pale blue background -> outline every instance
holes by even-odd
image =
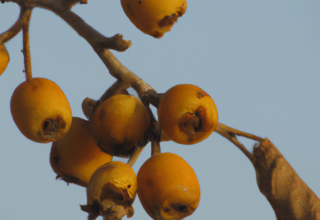
[[[73,8],[85,21],[106,36],[112,36],[117,33],[123,34],[125,39],[132,40],[132,47],[123,53],[114,52],[119,60],[159,92],[164,92],[171,87],[180,83],[192,83],[204,89],[215,100],[219,113],[219,121],[235,128],[269,138],[278,148],[302,178],[316,194],[320,194],[319,162],[320,100],[320,0],[294,1],[259,0],[199,1],[189,0],[186,13],[163,39],[156,39],[144,34],[134,27],[124,13],[119,1],[90,0],[88,5],[78,5]],[[11,59],[7,70],[0,78],[0,179],[0,211],[1,219],[12,220],[22,219],[43,220],[53,220],[86,219],[88,215],[80,210],[79,204],[86,204],[86,193],[84,188],[56,180],[49,163],[50,144],[37,144],[25,138],[16,127],[11,117],[9,105],[12,92],[25,78],[23,72],[22,35],[20,34],[6,44]],[[227,220],[231,219],[262,220],[275,219],[275,215],[268,202],[258,189],[254,169],[247,158],[227,140],[214,133],[206,140],[196,145],[190,146],[179,145],[172,142],[162,144],[162,151],[177,153],[189,162],[195,170],[199,178],[202,192],[200,204],[195,213],[186,219],[212,219]],[[81,108],[81,102],[85,97],[98,98],[115,81],[91,47],[61,19],[51,12],[40,9],[34,9],[30,31],[33,74],[36,77],[46,77],[58,83],[64,91],[70,102],[74,116],[84,117]],[[15,22],[19,13],[19,7],[12,3],[0,4],[0,32],[4,31]],[[150,219],[136,198],[134,206],[136,212],[132,219]],[[142,164],[151,154],[149,144],[133,168],[137,172]],[[254,141],[241,140],[251,151]]]

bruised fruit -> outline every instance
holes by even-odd
[[[172,153],[160,153],[149,158],[141,167],[137,175],[138,181],[138,196],[141,203],[145,210],[149,215],[152,218],[156,220],[180,220],[192,214],[198,206],[200,199],[200,186],[196,174],[192,168],[184,159],[177,155]]]
[[[9,62],[9,55],[4,44],[0,44],[0,75],[2,75],[2,74],[6,69]]]
[[[52,81],[44,78],[33,78],[20,84],[15,90],[11,98],[11,113],[15,123],[21,132],[29,139],[41,143],[46,143],[54,141],[60,138],[67,133],[71,125],[72,117],[71,109],[68,101],[65,95],[59,86]]]
[[[124,163],[119,161],[114,161],[106,164],[97,169],[91,178],[87,186],[87,205],[81,205],[81,209],[89,213],[88,219],[92,220],[96,219],[99,215],[102,215],[104,220],[118,220],[127,215],[128,218],[132,217],[134,213],[134,209],[132,206],[136,196],[137,186],[137,179],[136,175],[134,171],[131,167]]]
[[[53,169],[56,174],[57,174],[57,178],[61,178],[68,183],[73,183],[82,186],[86,187],[93,173],[101,166],[113,160],[111,156],[105,153],[97,146],[91,133],[89,129],[89,122],[77,117],[73,117],[71,126],[67,134],[58,140],[52,143],[50,158],[50,162]]]
[[[159,122],[162,128],[171,139],[176,142],[182,144],[195,144],[207,138],[214,130],[218,122],[218,114],[216,106],[211,97],[204,91],[200,88],[196,86],[188,84],[180,84],[169,89],[161,98],[158,108],[158,114]]]
[[[148,34],[156,38],[161,38],[166,32],[170,31],[172,27],[179,17],[180,17],[185,13],[187,6],[186,0],[121,0],[121,4],[123,9],[125,13],[133,24],[140,30],[146,34]]]
[[[98,108],[93,115],[93,119],[91,123],[92,129],[95,139],[98,143],[98,146],[105,152],[113,156],[128,157],[132,152],[133,147],[144,137],[150,123],[150,118],[148,110],[140,100],[134,96],[128,95],[115,95],[104,101]]]

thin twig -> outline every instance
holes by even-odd
[[[221,123],[218,123],[215,129],[215,132],[226,138],[238,147],[247,157],[254,165],[255,159],[255,158],[252,153],[251,153],[246,149],[242,143],[240,143],[236,137],[236,135],[245,137],[250,139],[259,141],[263,141],[263,139],[257,136],[247,133],[241,131],[227,126]]]
[[[3,44],[7,42],[17,35],[21,30],[23,25],[24,19],[27,13],[26,8],[22,7],[20,7],[20,14],[18,19],[15,23],[10,29],[6,31],[1,34],[0,35],[0,44]]]
[[[29,81],[32,79],[32,75],[31,60],[30,48],[29,35],[29,26],[32,12],[32,8],[26,8],[26,15],[24,19],[23,28],[23,48],[24,60],[25,70],[26,80]]]

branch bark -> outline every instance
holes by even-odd
[[[268,200],[276,214],[277,220],[320,220],[320,202],[318,197],[314,193],[298,175],[279,151],[267,138],[254,147],[253,156],[255,157],[254,166],[256,172],[258,185],[261,192]]]

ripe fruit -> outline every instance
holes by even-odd
[[[9,55],[4,44],[0,44],[0,75],[2,75],[2,74],[5,70],[6,69],[9,62]]]
[[[98,146],[105,152],[113,156],[128,157],[132,152],[134,144],[135,145],[144,137],[150,123],[150,117],[147,109],[139,99],[130,95],[115,95],[104,101],[99,107],[98,107],[93,116],[92,124],[92,128],[95,139],[99,143]]]
[[[173,141],[182,144],[195,144],[207,138],[214,130],[218,122],[218,114],[216,106],[211,97],[204,91],[200,88],[196,86],[188,84],[180,84],[169,89],[161,98],[158,108],[158,114],[159,122],[162,128]]]
[[[89,129],[89,122],[77,117],[73,117],[71,126],[68,133],[58,140],[52,143],[50,158],[50,162],[52,167],[58,178],[60,177],[68,183],[73,183],[82,186],[86,187],[93,173],[102,165],[112,161],[112,156],[109,155],[101,151],[99,147],[97,146],[91,133]]]
[[[162,153],[151,157],[142,165],[137,175],[138,181],[138,196],[142,205],[148,214],[155,220],[180,220],[192,214],[198,206],[200,199],[200,188],[198,179],[193,169],[184,159],[177,155],[172,153]]]
[[[36,142],[45,143],[54,141],[62,137],[69,129],[71,125],[72,117],[71,109],[68,100],[58,85],[52,81],[44,78],[33,78],[20,84],[15,90],[11,98],[11,114],[19,130],[28,138]]]
[[[139,30],[156,38],[162,38],[163,34],[171,30],[172,27],[179,17],[180,17],[185,13],[187,6],[186,0],[121,0],[121,4],[123,9],[125,13],[131,21]]]
[[[132,217],[134,213],[134,209],[132,206],[136,196],[137,186],[137,178],[135,173],[131,167],[126,164],[122,162],[117,161],[113,161],[106,164],[97,169],[92,176],[88,184],[87,189],[87,205],[82,205],[81,209],[89,213],[88,219],[92,220],[96,219],[99,215],[103,215],[103,219],[111,219],[113,220],[120,219],[124,216],[127,215],[128,218]]]

